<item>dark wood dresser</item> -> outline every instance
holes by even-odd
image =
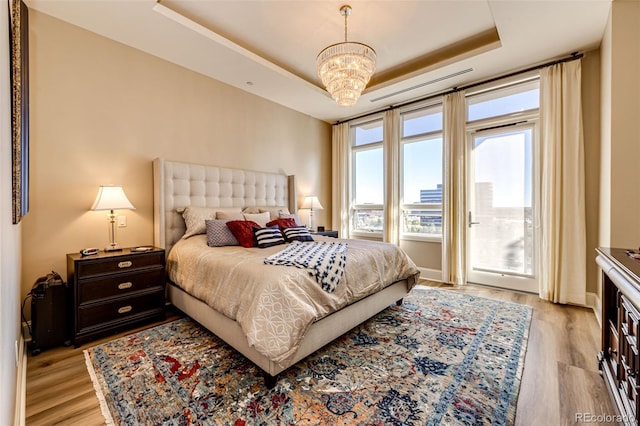
[[[622,424],[637,425],[640,413],[640,360],[638,348],[638,341],[640,317],[640,261],[631,257],[625,249],[609,248],[598,248],[596,260],[602,271],[602,307],[601,311],[602,329],[601,351],[598,356],[600,369],[615,404],[619,412],[619,419]]]
[[[88,256],[77,254],[67,254],[67,269],[70,303],[73,310],[72,335],[75,347],[99,335],[117,331],[146,320],[164,318],[165,314],[165,249],[154,248],[145,252],[133,252],[129,249],[112,252],[100,252],[96,255]]]

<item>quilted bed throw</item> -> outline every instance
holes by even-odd
[[[348,245],[344,243],[314,242],[304,242],[294,241],[285,249],[264,259],[264,264],[291,266],[303,269],[307,269],[310,275],[314,277],[323,290],[328,292],[332,292],[337,288],[344,273],[344,268],[346,265],[346,252]]]

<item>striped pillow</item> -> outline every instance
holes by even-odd
[[[289,228],[284,228],[282,231],[287,242],[296,241],[300,241],[304,242],[309,241],[314,241],[309,231],[306,227],[293,227]]]
[[[253,231],[258,247],[264,248],[286,243],[280,231],[279,226],[274,226],[272,227],[262,228],[254,227]]]

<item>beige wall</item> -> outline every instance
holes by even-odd
[[[582,60],[582,101],[585,160],[585,197],[586,219],[586,255],[587,275],[586,292],[591,293],[597,293],[599,272],[595,260],[595,249],[598,245],[600,186],[599,182],[600,176],[600,57],[600,50],[587,51]]]
[[[611,243],[610,229],[611,215],[611,103],[611,93],[612,75],[611,64],[612,30],[611,11],[604,33],[600,48],[601,63],[600,72],[601,81],[600,92],[601,105],[600,150],[599,187],[598,246],[610,247]]]
[[[411,240],[401,240],[399,245],[420,268],[431,270],[430,278],[435,279],[436,275],[439,280],[441,276],[440,272],[434,274],[434,271],[441,271],[442,267],[442,244],[438,242],[427,242]]]
[[[605,247],[637,248],[640,243],[640,187],[637,183],[640,164],[640,142],[638,136],[638,121],[640,117],[640,27],[640,2],[633,0],[614,0],[601,45],[601,106],[600,188],[598,245]]]
[[[608,102],[610,110],[610,121],[606,129],[608,133],[602,136],[609,148],[610,161],[607,191],[611,192],[608,216],[601,225],[607,228],[610,239],[607,243],[614,247],[637,248],[640,243],[640,187],[638,183],[638,170],[640,166],[640,140],[638,136],[638,122],[640,115],[640,2],[633,0],[615,0],[612,4],[612,11],[609,22],[611,29],[608,49],[610,62],[608,66],[610,90]]]
[[[299,197],[311,193],[318,194],[326,210],[317,212],[316,223],[324,224],[330,229],[331,193],[331,130],[330,125],[193,72],[37,12],[31,11],[31,210],[23,222],[22,294],[26,294],[37,277],[53,269],[66,275],[65,255],[89,246],[104,247],[108,241],[106,213],[88,211],[101,184],[121,184],[136,210],[119,212],[127,216],[128,227],[118,229],[117,241],[123,246],[151,244],[153,240],[152,159],[160,156],[168,159],[297,175]]]

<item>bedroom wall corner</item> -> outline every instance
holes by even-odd
[[[634,0],[617,0],[612,2],[610,11],[600,47],[601,103],[600,159],[599,180],[600,197],[598,207],[599,223],[597,245],[604,247],[636,248],[640,243],[640,224],[637,219],[640,208],[640,191],[638,191],[636,171],[640,160],[640,145],[637,140],[637,119],[640,115],[640,52],[637,41],[640,37],[640,3]],[[597,285],[597,291],[599,295],[601,285]],[[597,274],[600,282],[601,274]]]
[[[31,211],[23,221],[22,295],[26,294],[36,277],[52,270],[66,275],[66,253],[78,252],[83,247],[105,247],[108,241],[108,226],[105,212],[89,211],[100,184],[121,184],[136,210],[117,212],[127,216],[127,227],[117,229],[117,242],[123,247],[153,244],[153,159],[159,156],[169,160],[297,175],[299,197],[313,192],[322,200],[325,210],[317,212],[316,222],[330,227],[331,195],[331,125],[326,123],[67,23],[37,11],[30,11],[31,102]]]
[[[585,158],[585,171],[586,245],[586,264],[587,268],[586,275],[587,279],[586,288],[587,293],[597,293],[599,271],[595,261],[595,250],[598,246],[600,189],[600,147],[601,110],[600,93],[601,89],[600,62],[600,49],[585,52],[582,62],[582,93],[583,123]]]
[[[602,161],[608,161],[609,165],[602,165],[609,174],[606,189],[610,198],[604,225],[607,229],[610,247],[637,248],[640,243],[640,223],[637,218],[640,207],[640,194],[637,183],[637,171],[640,160],[640,145],[638,141],[638,117],[640,117],[640,50],[637,45],[640,38],[640,2],[633,0],[617,0],[612,2],[610,18],[608,25],[608,37],[605,37],[608,63],[605,68],[609,74],[603,74],[603,79],[607,79],[608,98],[602,100],[608,104],[603,110],[603,120],[609,123],[604,127],[603,144],[606,137],[609,158],[604,157]]]

